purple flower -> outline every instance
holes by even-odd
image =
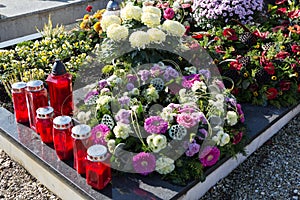
[[[96,126],[91,130],[91,137],[90,137],[93,143],[94,142],[96,144],[100,144],[105,145],[107,144],[106,140],[106,136],[110,133],[110,130],[107,125],[103,124],[100,124]]]
[[[84,101],[85,103],[89,101],[89,99],[93,98],[95,96],[99,95],[99,92],[96,90],[92,90],[94,91],[90,91],[86,96],[84,99]]]
[[[126,89],[129,91],[133,90],[135,87],[133,83],[129,83],[126,85]]]
[[[165,19],[169,19],[169,20],[173,19],[173,18],[175,14],[174,10],[171,8],[167,8],[164,12],[163,18],[164,16]]]
[[[206,146],[200,154],[199,157],[200,161],[204,167],[206,167],[214,165],[218,160],[220,156],[220,151],[217,147],[207,146],[207,148]]]
[[[203,140],[204,139],[208,136],[208,131],[207,133],[206,129],[202,129],[204,128],[201,129],[200,128],[198,132],[202,134],[204,137],[199,136],[199,138]]]
[[[211,77],[211,72],[208,70],[201,69],[200,71],[199,69],[199,74],[203,75],[206,79],[210,79]]]
[[[187,113],[180,113],[182,114],[178,114],[176,118],[177,123],[185,127],[186,128],[190,128],[194,126],[199,122],[198,119],[191,115]]]
[[[154,171],[156,166],[156,160],[154,155],[150,153],[141,152],[139,153],[133,157],[132,162],[134,170],[138,173],[144,175],[146,175]]]
[[[150,75],[151,74],[149,70],[141,70],[138,72],[138,76],[139,74],[141,76],[141,80],[144,82],[146,82],[148,79]]]
[[[245,121],[244,112],[243,112],[240,104],[238,104],[236,105],[237,111],[238,115],[239,113],[240,120],[243,124]]]
[[[235,99],[233,98],[226,97],[225,100],[225,101],[230,103],[232,106],[236,106],[237,103]]]
[[[164,72],[159,65],[155,64],[150,70],[152,76],[158,76],[162,74]]]
[[[163,75],[166,81],[169,81],[173,78],[175,78],[179,76],[179,73],[175,69],[171,67],[167,67],[165,71],[164,75]]]
[[[127,76],[128,82],[129,82],[133,83],[137,81],[137,76],[132,74],[128,74]]]
[[[108,84],[109,83],[105,80],[100,80],[98,83],[99,88],[100,90],[107,86]]]
[[[130,102],[130,98],[128,96],[124,96],[120,98],[119,97],[118,101],[121,105],[122,107],[126,105],[128,106]]]
[[[189,144],[188,149],[186,152],[186,154],[189,158],[190,157],[194,155],[199,152],[200,146],[200,145],[195,142],[193,142]]]
[[[161,118],[160,116],[152,116],[148,118],[147,118],[144,123],[144,128],[148,133],[155,134],[165,133],[166,132],[168,127],[168,123]]]
[[[192,74],[194,75],[185,76],[183,77],[182,86],[186,88],[191,88],[193,85],[195,81],[200,81],[200,75],[198,74]]]
[[[131,113],[129,110],[122,109],[121,108],[115,116],[116,121],[126,124],[129,124],[130,123],[130,119]]]

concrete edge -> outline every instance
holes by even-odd
[[[225,162],[212,173],[207,176],[205,182],[200,182],[190,189],[186,194],[179,198],[181,200],[197,200],[202,197],[205,193],[219,181],[227,176],[236,168],[243,162],[254,152],[273,136],[284,126],[293,118],[300,113],[300,104],[288,112],[281,118],[277,121],[261,134],[245,147],[248,156],[243,156],[242,154],[238,154],[236,159],[232,158]]]

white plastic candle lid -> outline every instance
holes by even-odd
[[[107,155],[107,148],[105,146],[97,144],[98,145],[94,145],[88,148],[87,152],[87,156],[88,160],[96,162],[99,161],[104,161],[106,159]]]
[[[90,137],[91,133],[91,129],[90,126],[83,124],[79,124],[81,125],[77,125],[72,128],[72,137],[75,139],[85,139],[89,137]]]

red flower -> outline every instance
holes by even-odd
[[[202,39],[203,38],[203,34],[196,34],[198,35],[193,35],[192,38],[197,39]]]
[[[276,88],[269,88],[267,91],[267,96],[268,100],[271,100],[276,98],[278,94],[278,90],[277,92]]]
[[[295,44],[294,43],[291,47],[293,53],[295,53],[300,52],[300,46]]]
[[[238,38],[234,29],[228,28],[226,28],[225,30],[224,28],[223,35],[224,36],[229,40],[234,40],[232,41],[237,40],[238,40]]]
[[[265,65],[269,63],[269,61],[265,55],[266,53],[266,51],[263,51],[261,56],[260,59],[260,65],[264,66]]]
[[[286,14],[287,8],[278,8],[276,12],[276,14],[282,15]]]
[[[269,32],[260,32],[257,28],[253,33],[255,36],[263,40],[266,39],[267,35],[268,37]]]
[[[264,68],[265,72],[266,70],[269,75],[274,75],[275,73],[275,68],[272,62],[269,62]]]
[[[293,10],[295,11],[291,11],[288,13],[288,17],[291,19],[299,18],[300,16],[300,10]]]
[[[240,132],[234,136],[232,144],[233,143],[234,144],[238,144],[241,140],[243,136],[243,132]]]
[[[92,6],[90,5],[89,4],[86,8],[87,13],[88,12],[91,12],[92,10]]]
[[[282,80],[279,84],[280,85],[280,89],[283,91],[288,91],[290,89],[291,83],[291,82],[286,80]]]
[[[227,53],[223,50],[222,46],[215,46],[216,53]]]
[[[234,95],[238,95],[239,93],[239,89],[237,88],[235,88],[230,92]]]
[[[288,0],[276,0],[275,4],[279,5],[284,3]]]
[[[243,65],[237,61],[233,61],[231,62],[230,63],[230,69],[234,69],[240,71]]]
[[[284,59],[289,56],[289,53],[288,52],[280,51],[276,56],[276,58],[280,59]]]

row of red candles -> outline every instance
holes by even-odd
[[[27,83],[21,82],[12,84],[12,96],[15,112],[16,121],[20,123],[29,123],[30,127],[40,135],[41,140],[45,143],[53,143],[57,155],[60,160],[68,160],[74,158],[74,167],[79,174],[86,175],[87,184],[91,185],[93,188],[101,190],[111,181],[111,169],[106,161],[107,149],[104,145],[90,145],[89,140],[91,128],[87,125],[77,125],[73,127],[72,119],[71,117],[73,109],[72,80],[71,74],[67,73],[63,64],[58,60],[55,61],[52,72],[48,77],[46,81],[48,86],[51,108],[48,104],[48,96],[47,91],[42,81],[38,80],[31,81]]]

